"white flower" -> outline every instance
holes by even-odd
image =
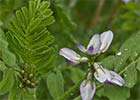
[[[93,74],[89,72],[86,80],[83,80],[80,86],[80,92],[82,100],[92,100],[93,97],[95,93],[96,87],[95,82],[91,79],[88,78],[91,77],[89,78],[94,77],[91,75]]]
[[[80,44],[79,44],[76,46],[80,49],[79,50],[90,55],[93,55],[98,54],[102,52],[103,53],[108,49],[112,41],[113,37],[113,32],[109,30],[110,31],[103,32],[101,35],[97,34],[93,35],[90,41],[89,42],[88,46],[86,47],[88,48],[86,48]]]
[[[94,68],[96,69],[96,73],[95,71],[94,76],[98,81],[102,83],[105,82],[115,84],[121,86],[123,86],[125,83],[124,79],[118,74],[116,72],[108,70],[104,68],[98,63],[94,63]]]
[[[60,55],[66,58],[67,62],[70,64],[79,64],[80,62],[84,62],[88,61],[88,58],[84,57],[82,57],[74,51],[68,48],[63,48],[59,51],[59,55]]]

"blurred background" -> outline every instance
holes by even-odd
[[[96,33],[101,33],[108,30],[112,30],[114,33],[114,37],[113,42],[110,48],[107,53],[104,54],[100,59],[101,59],[108,56],[109,55],[115,55],[124,42],[134,34],[140,31],[140,1],[138,0],[47,0],[51,2],[51,9],[53,10],[53,14],[56,20],[56,22],[50,26],[48,28],[51,33],[55,38],[54,46],[56,54],[57,55],[61,47],[67,47],[73,49],[78,52],[80,52],[76,48],[76,44],[80,43],[86,46],[88,43],[91,36]],[[61,68],[65,82],[65,86],[66,90],[75,83],[85,74],[87,67],[84,66],[86,65],[81,65],[81,67],[77,66],[72,67],[72,66],[66,64],[62,57],[56,55],[56,59],[52,65],[52,66]],[[14,16],[15,11],[23,6],[28,6],[28,0],[0,0],[0,28],[2,28],[5,32],[7,31],[6,26],[10,21],[10,20],[13,14]],[[131,89],[131,94],[128,100],[140,100],[140,72],[138,72],[138,77],[137,84],[132,88]],[[71,76],[69,78],[70,70],[74,70]],[[73,93],[71,98],[70,96],[70,100],[76,97]],[[80,72],[79,76],[75,76],[78,70]],[[108,100],[105,96],[101,96],[104,100]],[[79,90],[76,90],[77,94],[79,94]]]

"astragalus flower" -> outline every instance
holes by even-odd
[[[113,71],[109,70],[105,68],[102,67],[100,63],[95,62],[93,65],[93,62],[98,59],[95,59],[99,56],[92,57],[94,58],[90,57],[89,56],[89,60],[87,57],[82,57],[74,51],[68,48],[63,48],[59,51],[59,55],[63,56],[67,61],[70,64],[78,64],[82,62],[87,62],[87,63],[89,66],[90,67],[87,74],[86,79],[83,80],[80,86],[80,92],[82,100],[92,100],[93,97],[95,93],[96,87],[94,80],[94,76],[95,78],[95,79],[102,83],[108,83],[115,84],[121,86],[123,86],[125,83],[124,79],[117,73]],[[80,49],[79,50],[91,56],[92,55],[98,55],[102,53],[106,52],[110,45],[112,41],[113,37],[113,32],[109,30],[107,31],[106,31],[101,34],[96,34],[92,36],[91,40],[90,40],[88,45],[87,48],[86,48],[80,44],[79,44],[76,46]]]
[[[93,97],[95,93],[96,87],[94,80],[93,82],[93,77],[92,72],[89,72],[87,76],[87,79],[83,80],[80,86],[80,92],[82,100],[92,100]]]
[[[82,57],[74,51],[68,48],[63,48],[59,51],[59,55],[64,56],[62,57],[66,58],[67,62],[70,64],[79,64],[80,62],[84,62],[88,61],[88,58],[86,57]]]
[[[94,76],[98,81],[102,83],[105,82],[115,84],[121,86],[123,86],[125,83],[124,79],[117,73],[113,71],[103,68],[99,63],[94,63],[94,67],[96,71],[94,74]]]
[[[86,48],[80,44],[77,45],[77,46],[79,49],[81,51],[88,54],[89,55],[93,55],[103,53],[108,49],[112,41],[113,37],[113,32],[109,30],[104,32],[100,35],[101,34],[96,34],[92,36],[91,40],[90,40],[88,45],[87,48]]]

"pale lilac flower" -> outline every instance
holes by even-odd
[[[94,74],[94,76],[98,81],[102,83],[105,82],[115,84],[121,86],[123,86],[125,83],[124,79],[117,73],[113,71],[109,70],[108,70],[104,68],[98,63],[94,63],[94,67],[96,71]]]
[[[130,0],[121,0],[125,3],[126,3],[130,2]]]
[[[80,62],[84,62],[88,61],[88,58],[84,57],[82,57],[74,51],[68,48],[63,48],[59,51],[59,55],[64,56],[62,57],[66,58],[67,62],[70,64],[79,64]]]
[[[86,48],[80,44],[79,44],[76,46],[80,49],[79,50],[90,55],[93,55],[98,54],[102,52],[103,53],[108,49],[112,41],[113,37],[113,32],[109,30],[110,31],[106,31],[101,34],[102,35],[97,34],[93,35],[90,41],[89,42],[88,46],[86,47],[88,48]]]
[[[80,92],[82,100],[92,100],[93,97],[95,93],[96,87],[95,82],[92,80],[93,76],[91,72],[89,72],[87,78],[88,79],[83,80],[80,86]]]

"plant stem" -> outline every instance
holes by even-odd
[[[138,58],[134,61],[132,62],[128,65],[121,71],[118,73],[120,74],[124,73],[130,66],[131,65],[137,63],[140,59],[140,57]]]
[[[73,86],[67,91],[64,93],[65,94],[61,96],[58,100],[65,100],[66,96],[67,97],[74,91],[78,88],[82,81],[79,81],[78,83]]]

